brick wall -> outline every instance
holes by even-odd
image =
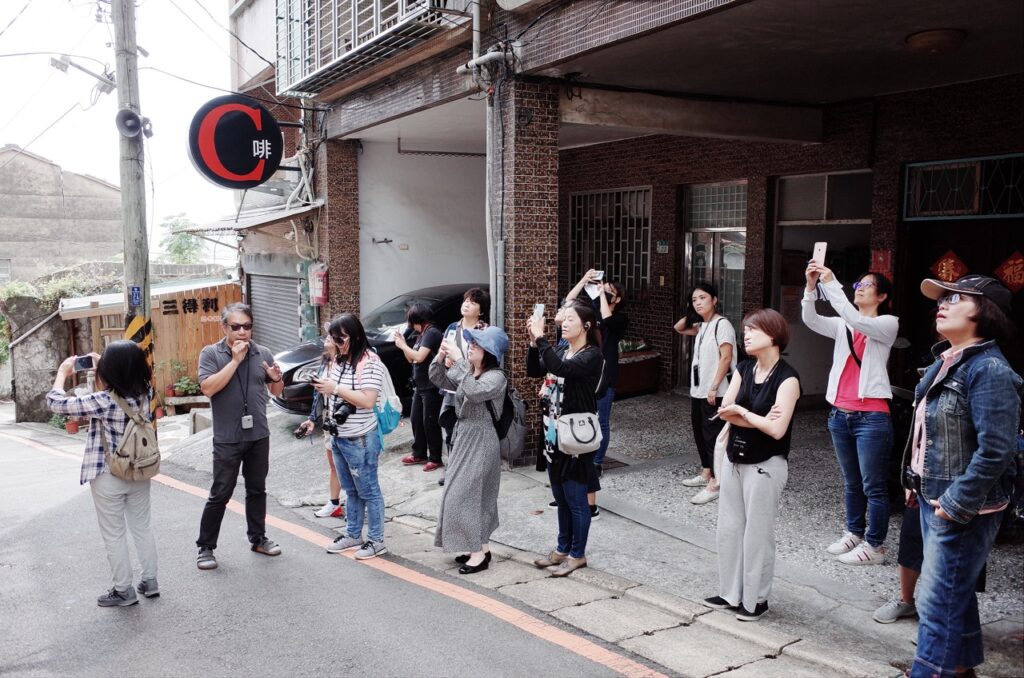
[[[319,147],[316,159],[316,171],[317,195],[327,199],[319,220],[321,254],[328,266],[328,304],[322,309],[321,317],[325,320],[341,312],[359,313],[360,287],[359,214],[358,203],[358,141],[328,140]]]
[[[1024,144],[1024,118],[1018,114],[1024,104],[1024,76],[1017,75],[834,106],[826,108],[824,142],[816,145],[778,144],[681,137],[652,136],[562,151],[559,162],[559,294],[569,290],[569,193],[649,185],[653,186],[652,240],[669,240],[669,253],[652,255],[651,284],[629,308],[631,338],[647,338],[664,355],[673,359],[662,363],[662,388],[670,388],[675,378],[678,343],[670,325],[680,316],[682,300],[678,289],[683,245],[678,196],[682,185],[743,179],[748,181],[747,253],[744,288],[745,311],[767,303],[774,181],[780,175],[872,168],[874,175],[871,246],[877,249],[895,248],[901,206],[900,191],[902,166],[909,162],[1021,151]],[[659,276],[665,277],[665,286],[659,286]]]
[[[507,83],[501,87],[491,115],[495,116],[495,129],[490,152],[496,163],[490,203],[496,229],[501,229],[501,204],[504,199],[505,278],[508,282],[505,295],[505,328],[509,335],[510,345],[505,361],[515,386],[527,402],[535,403],[539,380],[527,378],[525,369],[528,341],[525,324],[535,302],[553,303],[557,291],[558,241],[554,236],[558,231],[558,137],[559,123],[558,102],[559,90],[555,85],[520,82]],[[530,423],[526,450],[536,450],[541,440],[539,409],[532,403],[528,413]],[[504,134],[504,197],[501,178],[502,130]]]

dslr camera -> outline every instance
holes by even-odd
[[[338,436],[338,428],[343,425],[351,414],[355,412],[356,408],[346,401],[341,401],[341,404],[334,411],[333,416],[325,419],[323,428],[329,435]]]

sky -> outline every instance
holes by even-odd
[[[50,65],[51,56],[72,55],[72,61],[95,72],[114,71],[113,26],[96,20],[98,6],[110,17],[108,0],[1,0],[0,9],[0,82],[4,82],[4,94],[0,104],[0,145],[15,144],[60,165],[64,170],[93,176],[119,185],[118,137],[114,122],[117,109],[117,93],[99,94],[92,105],[94,78],[71,67],[65,74]],[[224,0],[140,0],[136,1],[137,42],[150,56],[138,58],[141,113],[152,121],[154,136],[146,141],[146,199],[152,252],[164,235],[157,226],[168,216],[183,212],[199,223],[214,220],[234,212],[232,191],[212,185],[193,168],[187,150],[187,129],[198,107],[223,93],[178,80],[146,67],[157,68],[206,85],[230,90],[230,67],[227,4]],[[233,251],[217,246],[217,261],[233,259]],[[78,106],[33,142],[34,138],[77,102]],[[57,54],[5,57],[19,52],[53,52]],[[200,4],[217,17],[220,27],[200,8]]]

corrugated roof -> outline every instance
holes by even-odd
[[[176,233],[204,234],[225,233],[233,233],[258,227],[271,225],[313,213],[319,210],[324,204],[324,200],[317,200],[311,204],[285,209],[281,206],[248,211],[240,214],[237,220],[233,217],[223,219],[205,224],[199,224],[180,229],[174,229]]]
[[[64,320],[102,315],[124,314],[123,292],[117,292],[74,298],[62,298],[59,307],[60,316]],[[150,288],[151,300],[164,295],[219,286],[227,284],[239,284],[237,280],[218,278],[207,278],[191,280],[171,281],[152,284]],[[91,306],[95,301],[96,307]]]

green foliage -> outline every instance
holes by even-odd
[[[39,297],[39,291],[30,283],[18,281],[11,281],[0,288],[0,301],[5,301],[10,298],[22,296],[29,297]]]
[[[52,426],[62,430],[65,428],[65,424],[68,418],[66,416],[57,414],[53,414],[48,422]]]
[[[41,307],[47,311],[57,310],[61,298],[72,298],[96,294],[115,290],[121,285],[120,280],[112,277],[106,278],[88,277],[84,274],[76,271],[47,281],[41,284],[40,289]]]
[[[199,263],[202,254],[203,244],[199,237],[185,233],[175,233],[178,229],[193,225],[184,212],[164,218],[160,228],[166,228],[170,234],[160,241],[160,246],[165,252],[167,257],[172,263],[181,264],[192,264]]]
[[[10,354],[9,344],[10,340],[9,326],[6,317],[0,312],[0,365],[4,364],[9,360]]]
[[[175,382],[174,387],[175,391],[189,396],[200,394],[200,388],[198,382],[190,376],[182,376]]]

